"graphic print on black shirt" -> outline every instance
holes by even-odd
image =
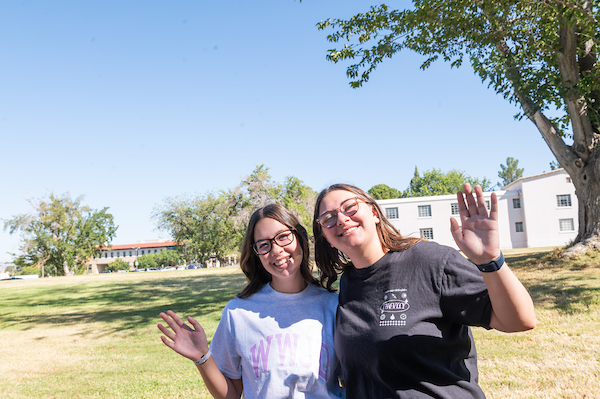
[[[410,307],[407,291],[404,287],[401,289],[394,289],[385,291],[383,299],[383,302],[380,307],[381,312],[379,326],[405,326],[408,315],[406,314]]]

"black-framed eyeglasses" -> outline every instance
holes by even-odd
[[[324,213],[317,218],[317,222],[324,228],[330,228],[334,227],[337,223],[337,216],[339,212],[348,217],[352,216],[358,211],[359,205],[359,201],[363,201],[357,197],[353,197],[345,200],[340,206],[334,210],[328,211]]]
[[[291,244],[294,240],[294,234],[293,229],[289,229],[279,233],[274,237],[270,239],[266,239],[260,240],[255,242],[252,247],[254,251],[257,255],[264,255],[270,252],[272,248],[272,243],[274,242],[280,247],[284,247]]]

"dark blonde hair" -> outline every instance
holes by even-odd
[[[300,267],[300,272],[305,282],[309,284],[319,285],[319,281],[313,276],[311,268],[309,264],[310,253],[308,235],[306,230],[292,213],[283,206],[276,204],[269,204],[255,211],[252,215],[248,224],[241,250],[241,268],[248,280],[248,284],[241,292],[236,295],[240,298],[247,298],[259,291],[262,286],[272,280],[271,274],[266,271],[261,262],[259,257],[255,253],[252,247],[254,243],[254,236],[256,225],[261,219],[270,218],[276,220],[292,230],[302,250],[302,261]],[[321,280],[321,285],[324,285],[323,281],[327,281],[327,276],[320,272]],[[330,286],[326,287],[329,291],[333,291]]]
[[[320,192],[315,205],[313,223],[313,232],[315,240],[315,260],[318,268],[324,272],[330,272],[343,271],[351,265],[351,260],[342,252],[330,245],[323,234],[322,227],[317,220],[320,215],[320,206],[324,198],[333,191],[341,190],[350,192],[354,194],[361,200],[372,207],[380,221],[376,226],[376,230],[382,247],[385,252],[392,251],[402,251],[410,247],[421,239],[415,238],[405,238],[400,233],[388,220],[373,197],[361,189],[355,186],[347,184],[334,184]]]

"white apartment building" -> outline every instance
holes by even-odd
[[[498,200],[500,237],[501,249],[557,246],[563,246],[576,238],[578,230],[578,205],[575,189],[568,174],[562,168],[554,171],[519,179],[496,192]],[[457,248],[450,231],[450,217],[456,218],[460,226],[460,218],[458,212],[458,203],[455,195],[438,196],[379,200],[378,204],[391,222],[399,229],[402,235],[412,237],[421,237],[445,245]],[[491,192],[485,192],[484,196],[489,207]]]

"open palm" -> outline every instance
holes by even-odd
[[[194,361],[199,359],[208,352],[209,344],[204,329],[197,321],[190,317],[186,318],[192,327],[188,326],[178,315],[171,311],[165,313],[160,313],[160,317],[167,323],[171,330],[161,324],[156,327],[166,336],[160,336],[163,343],[181,355],[189,359]]]
[[[464,186],[464,195],[460,190],[457,194],[458,204],[462,228],[462,230],[455,218],[451,218],[451,231],[454,239],[457,245],[464,254],[476,264],[482,264],[487,263],[500,256],[498,222],[498,207],[496,194],[492,192],[489,215],[488,213],[485,200],[483,196],[483,191],[480,186],[475,186],[473,191],[467,182]]]

